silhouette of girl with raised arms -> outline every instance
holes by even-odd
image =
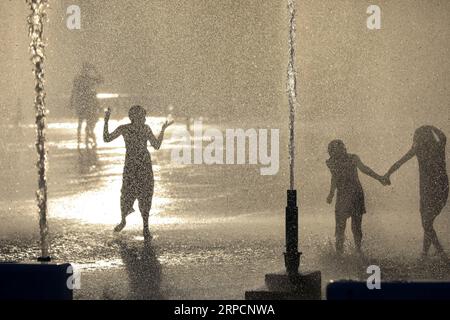
[[[404,164],[415,156],[417,157],[419,167],[420,191],[420,210],[424,234],[422,258],[426,258],[432,243],[437,252],[444,261],[449,261],[439,241],[433,225],[436,218],[445,206],[447,202],[449,190],[449,181],[446,169],[446,157],[445,153],[446,137],[442,131],[433,126],[422,126],[415,131],[412,147],[402,158],[391,167],[385,177],[388,178]]]
[[[328,146],[328,152],[330,156],[326,163],[331,173],[331,183],[330,192],[327,199],[327,203],[331,204],[335,193],[337,190],[337,197],[335,207],[336,229],[335,228],[336,246],[336,251],[340,256],[343,252],[343,249],[347,219],[351,217],[351,226],[354,239],[356,252],[361,254],[362,228],[362,216],[366,212],[364,194],[363,189],[358,176],[358,169],[367,175],[379,181],[384,185],[389,184],[388,179],[384,178],[376,173],[364,164],[357,155],[347,153],[345,145],[341,140],[332,140]]]
[[[122,135],[125,142],[126,152],[125,163],[123,173],[123,180],[121,192],[121,211],[122,219],[119,225],[115,227],[114,232],[120,232],[126,226],[126,216],[133,212],[133,204],[137,199],[143,220],[143,230],[144,238],[148,239],[150,236],[148,222],[152,201],[154,186],[154,180],[150,153],[147,148],[147,141],[150,141],[151,146],[158,151],[163,140],[165,129],[173,123],[166,121],[163,125],[158,138],[155,137],[150,127],[145,124],[146,120],[146,110],[140,106],[132,106],[129,111],[130,124],[122,125],[109,134],[108,123],[111,112],[109,108],[105,113],[105,119],[103,136],[104,142],[110,142]]]

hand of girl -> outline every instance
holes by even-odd
[[[168,127],[174,123],[173,119],[172,121],[168,122],[170,121],[167,121],[163,124],[162,129],[163,131]]]
[[[380,181],[379,179],[380,183],[384,186],[388,186],[392,184],[391,183],[390,179],[388,175],[387,175],[380,177]]]
[[[328,195],[327,199],[327,203],[330,204],[332,203],[333,199],[333,195],[331,194],[329,195]]]
[[[109,106],[105,112],[105,121],[108,121],[110,117],[111,113],[111,107],[110,109]]]

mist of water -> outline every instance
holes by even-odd
[[[29,47],[33,66],[33,72],[35,79],[35,97],[34,104],[36,115],[36,148],[38,156],[37,166],[38,172],[38,189],[36,192],[37,201],[39,212],[40,239],[41,251],[42,257],[48,257],[49,248],[48,239],[47,206],[47,192],[46,169],[46,164],[47,152],[45,143],[46,139],[46,115],[44,79],[45,44],[43,38],[44,28],[44,24],[47,18],[46,11],[48,4],[48,0],[26,0],[30,10],[30,13],[27,19],[28,25],[29,36],[31,40]]]

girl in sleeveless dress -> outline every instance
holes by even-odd
[[[449,191],[449,180],[446,169],[446,157],[445,153],[446,137],[442,131],[433,126],[422,126],[415,131],[412,147],[404,156],[391,167],[385,177],[388,178],[404,164],[415,156],[417,158],[419,166],[420,202],[420,212],[424,234],[422,258],[426,258],[432,244],[440,256],[444,261],[449,261],[439,241],[433,225],[436,218],[441,212],[447,203]]]
[[[150,236],[148,222],[152,201],[154,185],[151,157],[147,147],[147,142],[150,141],[151,146],[157,150],[160,148],[166,128],[174,122],[165,122],[158,137],[155,137],[150,127],[145,124],[146,120],[146,110],[140,106],[132,106],[129,111],[130,124],[122,125],[109,134],[108,123],[111,112],[110,108],[106,111],[105,118],[103,138],[105,142],[110,142],[122,135],[125,142],[126,152],[121,193],[121,211],[122,219],[119,225],[115,226],[115,232],[119,232],[126,226],[126,216],[133,212],[133,205],[136,199],[143,219],[143,230],[144,238],[148,239]]]
[[[330,157],[326,162],[331,174],[331,186],[327,201],[330,205],[337,190],[337,197],[335,207],[336,229],[335,228],[336,244],[336,251],[339,255],[343,253],[343,249],[347,219],[351,217],[351,227],[354,239],[356,252],[361,254],[362,228],[362,216],[366,212],[364,196],[364,192],[358,176],[358,169],[365,174],[379,181],[384,185],[388,184],[388,180],[379,175],[364,164],[357,155],[347,153],[345,145],[341,140],[334,140],[329,143],[328,150]]]

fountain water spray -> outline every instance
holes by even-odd
[[[288,0],[289,22],[289,59],[287,71],[287,89],[289,105],[289,167],[290,175],[289,188],[287,191],[287,205],[285,209],[285,221],[286,251],[284,255],[285,259],[285,272],[271,273],[265,275],[265,286],[259,289],[248,291],[244,294],[247,300],[309,299],[321,299],[321,271],[299,272],[300,260],[301,253],[298,250],[298,219],[297,192],[295,188],[295,119],[297,99],[297,83],[295,65],[296,56],[295,51],[296,22],[295,17],[295,0]]]
[[[289,129],[290,133],[289,138],[289,157],[290,179],[290,190],[295,190],[295,173],[294,175],[295,167],[295,119],[297,99],[297,84],[295,64],[295,60],[296,56],[295,52],[296,31],[295,8],[295,0],[288,0],[288,8],[290,16],[289,19],[289,59],[287,73],[287,87],[289,107]]]
[[[295,188],[295,120],[297,97],[297,83],[295,65],[295,38],[296,34],[295,5],[295,0],[288,0],[289,22],[289,59],[287,71],[287,87],[289,107],[289,160],[290,180],[289,189],[287,193],[286,222],[286,243],[285,264],[288,275],[297,275],[300,263],[300,254],[298,251],[298,218],[297,195]]]
[[[36,115],[36,131],[37,135],[36,142],[36,148],[38,156],[37,166],[39,178],[38,179],[38,189],[36,193],[37,201],[39,212],[40,240],[41,256],[38,260],[43,261],[49,261],[48,225],[47,220],[47,191],[46,170],[47,150],[45,145],[46,139],[46,114],[44,81],[45,44],[43,39],[44,29],[44,24],[47,19],[46,10],[48,7],[48,0],[26,0],[30,10],[31,11],[27,19],[29,34],[31,41],[29,46],[35,79],[35,97],[34,104]]]

